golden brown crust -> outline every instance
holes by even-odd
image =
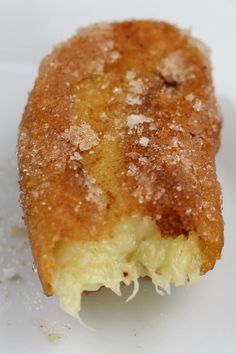
[[[114,223],[123,215],[141,214],[151,216],[159,226],[164,236],[171,237],[194,230],[198,233],[203,253],[202,274],[212,268],[220,255],[223,244],[223,224],[221,212],[221,193],[215,170],[215,154],[218,148],[221,121],[213,89],[209,60],[202,46],[187,34],[166,23],[151,21],[131,21],[120,23],[96,25],[80,31],[70,40],[56,48],[43,62],[33,90],[30,95],[20,127],[18,146],[21,198],[26,224],[28,228],[33,251],[45,292],[52,295],[51,278],[54,265],[53,250],[56,242],[61,239],[80,240],[98,239],[102,235],[109,236]]]

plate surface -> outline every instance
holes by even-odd
[[[236,69],[236,49],[234,36],[236,32],[236,2],[232,0],[216,1],[178,1],[136,0],[112,2],[108,0],[92,1],[71,0],[9,1],[0,0],[0,174],[0,352],[6,354],[39,354],[43,353],[52,354],[78,353],[89,354],[147,353],[176,354],[232,354],[236,352],[236,205],[236,91],[235,87]],[[192,28],[194,35],[202,39],[211,47],[215,86],[225,119],[223,132],[222,147],[217,158],[218,175],[223,187],[224,199],[225,234],[225,246],[222,258],[213,270],[192,287],[174,288],[171,296],[161,297],[155,294],[153,286],[146,280],[142,280],[140,292],[132,302],[125,304],[125,299],[133,288],[123,288],[124,297],[120,298],[105,290],[83,297],[82,319],[90,326],[95,328],[96,332],[91,332],[59,310],[57,297],[47,298],[43,295],[37,275],[34,271],[33,262],[22,220],[22,216],[18,201],[17,171],[16,166],[15,149],[17,129],[27,98],[27,93],[32,87],[39,63],[42,57],[49,52],[54,44],[72,35],[77,27],[102,20],[118,20],[127,18],[151,18],[162,19],[176,24],[184,28]]]

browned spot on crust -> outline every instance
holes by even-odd
[[[214,94],[209,61],[205,53],[200,49],[198,43],[175,27],[162,22],[146,21],[131,21],[121,23],[97,25],[79,32],[73,38],[57,47],[41,64],[39,75],[28,101],[19,131],[18,149],[20,176],[21,199],[34,255],[46,294],[52,294],[51,278],[54,267],[53,251],[56,242],[63,239],[74,241],[96,240],[103,235],[110,237],[114,225],[122,216],[135,214],[148,215],[154,219],[165,237],[174,237],[182,232],[187,236],[189,231],[195,230],[199,236],[203,253],[202,274],[212,268],[219,257],[223,244],[223,224],[221,212],[221,193],[215,170],[215,155],[220,143],[221,120]]]

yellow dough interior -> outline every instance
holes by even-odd
[[[61,241],[57,244],[55,252],[56,262],[56,272],[54,278],[53,285],[55,292],[59,295],[61,307],[64,311],[77,318],[81,307],[81,296],[84,291],[95,291],[104,286],[110,289],[118,295],[121,295],[120,289],[121,283],[128,285],[134,282],[134,289],[132,294],[128,300],[134,297],[139,288],[138,278],[148,276],[152,281],[158,293],[162,294],[170,292],[170,288],[171,282],[177,286],[184,284],[187,280],[193,284],[200,276],[201,255],[197,237],[194,232],[190,233],[188,237],[180,235],[176,238],[162,238],[160,232],[154,221],[147,217],[136,216],[124,218],[114,227],[112,237],[109,238],[105,237],[97,241],[73,243],[66,241]]]

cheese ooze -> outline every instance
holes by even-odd
[[[184,284],[187,280],[193,284],[200,276],[201,256],[197,235],[193,232],[187,236],[181,235],[175,238],[162,238],[160,232],[154,221],[147,217],[133,216],[134,217],[124,218],[114,227],[112,237],[108,238],[101,238],[97,241],[93,241],[73,243],[66,241],[60,241],[56,246],[55,252],[56,264],[56,271],[54,276],[53,285],[55,293],[59,295],[61,307],[64,311],[77,318],[81,307],[81,296],[84,291],[95,291],[104,286],[110,289],[118,295],[121,295],[120,289],[121,283],[128,285],[134,282],[134,289],[132,294],[128,300],[134,297],[139,288],[138,278],[147,276],[151,279],[158,293],[162,294],[170,293],[170,288],[171,282],[177,286]]]

